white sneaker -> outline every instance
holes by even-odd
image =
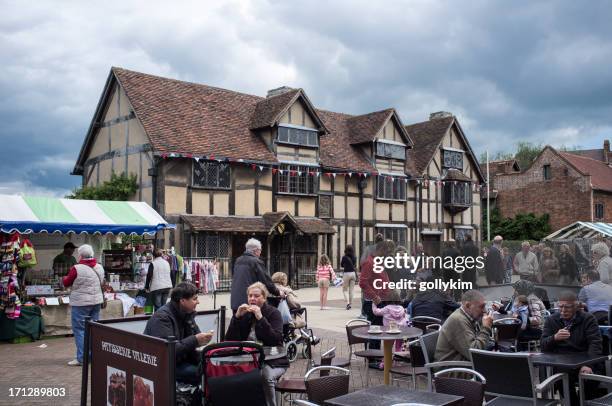
[[[69,366],[81,366],[82,364],[82,363],[75,359],[69,362],[68,363]]]

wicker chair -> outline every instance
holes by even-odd
[[[277,404],[282,405],[287,396],[291,402],[291,395],[301,395],[306,394],[306,388],[304,379],[302,377],[298,378],[286,378],[282,377],[275,385],[275,390],[278,394],[277,398],[281,398],[279,403],[277,400]],[[308,356],[312,355],[311,340],[305,340],[306,350],[304,353]],[[312,366],[312,357],[307,358],[305,374]]]
[[[442,371],[436,372],[433,379],[433,384],[435,392],[459,396],[463,396],[462,406],[482,406],[484,398],[484,394],[486,379],[479,373],[473,370],[466,368],[451,368]],[[444,376],[450,373],[460,373],[471,376],[471,380]]]
[[[418,339],[410,342],[409,344],[410,356],[408,360],[410,362],[403,366],[392,366],[390,370],[393,382],[403,381],[405,379],[396,378],[395,375],[411,378],[413,389],[416,390],[416,380],[418,376],[426,376],[428,371],[424,368],[425,360],[419,340]]]
[[[312,365],[315,367],[324,366],[333,366],[343,368],[350,366],[350,359],[335,357],[336,346],[331,348],[331,349],[322,354],[321,358],[317,361],[313,361]]]
[[[428,333],[440,330],[442,326],[441,324],[433,323],[435,324],[430,324],[426,326],[425,333]]]
[[[329,399],[347,394],[349,392],[350,378],[350,370],[332,366],[322,366],[314,368],[307,372],[304,378],[307,390],[308,400],[315,403],[322,404]],[[320,376],[312,377],[314,372],[319,372]],[[338,374],[332,374],[332,372],[338,372]]]
[[[462,368],[471,368],[472,366],[471,362],[467,361],[448,361],[434,362],[435,351],[439,334],[439,331],[435,331],[424,335],[419,338],[420,344],[422,348],[425,361],[425,365],[424,366],[427,372],[428,382],[428,390],[432,392],[433,373],[437,370],[457,367]]]
[[[352,331],[359,327],[370,326],[371,322],[360,319],[353,319],[348,321],[345,325],[349,347],[350,354],[349,355],[349,360],[352,359],[352,355],[363,358],[365,366],[365,384],[362,379],[362,384],[365,388],[369,381],[369,367],[368,365],[371,359],[376,358],[384,358],[384,352],[379,349],[369,349],[368,344],[369,340],[367,339],[355,337]],[[360,344],[364,344],[364,350],[359,350],[355,351],[353,347]]]
[[[566,406],[570,406],[569,395],[569,382],[567,374],[563,373],[554,374],[539,384],[529,353],[508,353],[496,352],[474,349],[470,349],[474,370],[482,374],[486,380],[485,395],[496,397],[486,405],[497,406],[514,405],[522,403],[540,406],[549,405],[556,405],[559,401],[555,399],[550,399],[545,397],[548,391],[558,382],[562,382],[563,388],[563,399],[562,403]],[[504,372],[500,374],[500,366]]]
[[[604,396],[594,399],[590,400],[586,400],[584,395],[585,391],[584,383],[589,380],[604,383],[609,385],[612,384],[612,377],[608,376],[599,375],[593,374],[580,374],[579,377],[580,404],[582,406],[607,406],[612,405],[612,392],[611,392]]]
[[[297,406],[320,406],[316,404],[305,400],[297,399],[295,400],[293,400],[291,404]]]
[[[441,320],[437,318],[426,316],[417,316],[410,319],[412,326],[420,329],[425,333],[426,333],[426,329],[428,325],[435,324],[442,324],[442,320]]]

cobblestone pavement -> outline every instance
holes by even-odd
[[[72,336],[40,340],[36,342],[21,344],[0,344],[0,360],[2,360],[2,378],[0,382],[0,405],[79,405],[82,368],[67,366],[67,362],[74,358],[75,345]],[[359,297],[354,301],[357,310],[346,311],[344,301],[338,300],[342,293],[337,290],[330,290],[329,310],[319,310],[318,289],[303,289],[298,292],[303,305],[308,308],[308,325],[314,329],[314,334],[321,338],[321,342],[314,348],[313,354],[315,358],[320,357],[321,352],[335,346],[337,356],[346,358],[349,352],[344,325],[347,320],[354,318],[359,314]],[[13,387],[66,387],[67,397],[39,400],[28,398],[10,398],[8,388]],[[361,389],[364,372],[363,360],[355,358],[351,364],[351,390]],[[284,376],[290,377],[302,377],[306,370],[306,361],[300,357],[292,365]],[[382,384],[382,372],[374,369],[369,369],[370,386]],[[217,306],[229,303],[229,295],[224,294],[217,297]],[[212,298],[203,298],[201,305],[205,308],[212,308]]]

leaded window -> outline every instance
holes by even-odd
[[[377,233],[381,233],[385,239],[394,241],[396,245],[400,245],[406,247],[407,237],[407,228],[403,227],[377,227]]]
[[[472,204],[472,197],[471,184],[467,182],[455,181],[447,181],[444,185],[444,204],[454,206],[468,206]]]
[[[278,126],[278,132],[277,141],[280,143],[286,143],[304,146],[317,147],[318,145],[318,133],[316,130],[312,130],[302,129],[290,127]]]
[[[197,257],[212,258],[229,258],[229,234],[225,233],[198,233],[196,237],[196,253]]]
[[[377,199],[400,200],[406,200],[406,183],[404,178],[399,177],[383,176],[377,176]]]
[[[443,168],[450,168],[457,169],[463,172],[463,152],[450,150],[443,150]]]
[[[402,160],[406,160],[405,146],[394,144],[387,143],[378,141],[376,144],[376,155],[382,157]]]
[[[316,194],[318,190],[317,173],[315,172],[315,168],[307,166],[283,164],[281,165],[277,174],[278,180],[277,192],[280,193],[309,195]]]
[[[230,167],[228,163],[210,162],[201,162],[194,162],[193,169],[193,186],[211,188],[221,188],[226,189],[230,188]]]

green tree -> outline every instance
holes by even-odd
[[[513,240],[517,241],[528,240],[532,240],[539,241],[550,233],[549,214],[544,214],[540,216],[533,213],[519,213],[513,218],[502,218],[497,207],[491,211],[491,239],[496,235],[500,235],[506,240]],[[483,236],[487,236],[487,219],[486,210],[483,213]]]
[[[91,200],[101,200],[126,201],[138,190],[137,177],[135,174],[128,175],[124,173],[118,175],[112,172],[110,181],[106,181],[98,186],[83,186],[85,187],[75,189],[71,195],[66,197],[72,199]]]
[[[536,145],[529,142],[517,142],[517,151],[514,156],[520,166],[521,170],[525,170],[532,164],[543,149],[541,144]]]

